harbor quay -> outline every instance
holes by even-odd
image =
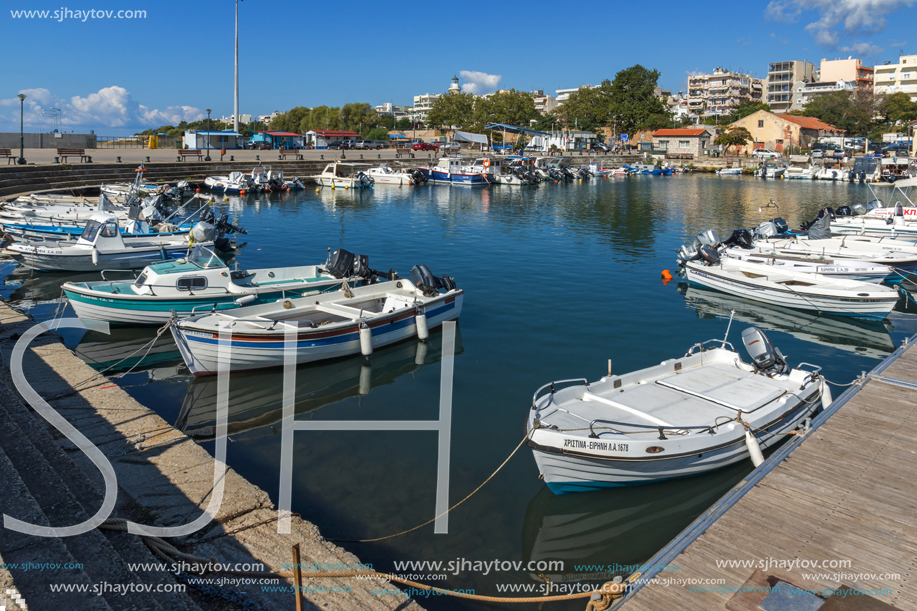
[[[37,413],[21,395],[27,393],[11,371],[17,340],[36,327],[35,320],[0,302],[0,350],[3,366],[0,376],[0,477],[5,491],[0,496],[0,511],[6,520],[0,541],[0,606],[27,609],[206,611],[229,608],[294,609],[293,549],[296,545],[299,563],[313,572],[367,569],[356,556],[325,540],[316,526],[294,515],[289,518],[290,534],[278,534],[278,513],[268,494],[229,469],[220,481],[214,482],[215,463],[207,451],[140,403],[65,347],[56,333],[46,332],[33,339],[21,359],[26,382],[37,395],[30,400],[43,402],[86,439],[81,449]],[[383,578],[351,577],[299,582],[309,609],[418,609],[422,608]],[[68,526],[84,522],[108,503],[103,475],[83,450],[90,446],[102,453],[113,469],[117,495],[104,518],[108,524],[75,536],[39,536],[9,529],[11,517],[43,528]],[[168,538],[168,554],[118,527],[124,519],[151,527],[171,528],[199,520],[218,488],[223,496],[215,513],[190,535]]]

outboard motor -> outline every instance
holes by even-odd
[[[569,168],[565,167],[560,169],[562,170],[561,171],[565,177],[569,179],[573,179],[577,177],[576,176]]]
[[[697,260],[699,256],[696,250],[691,250],[687,245],[681,245],[677,253],[676,260],[679,267],[684,267],[688,261]]]
[[[878,208],[884,207],[882,200],[875,199],[877,200],[872,200],[865,205],[867,213]]]
[[[344,278],[350,275],[354,265],[355,255],[349,251],[342,249],[338,249],[331,254],[325,266],[328,272],[332,274],[335,278],[340,279]]]
[[[830,227],[832,215],[828,214],[820,215],[808,226],[808,236],[809,240],[829,239],[832,237]]]
[[[713,265],[720,263],[720,257],[717,251],[712,247],[706,244],[702,244],[698,250],[698,254],[705,263]]]
[[[215,214],[211,208],[207,208],[201,212],[200,219],[201,222],[213,224],[215,223]]]
[[[362,186],[367,187],[371,187],[374,183],[374,179],[363,172],[358,172],[357,176]]]
[[[714,229],[710,229],[700,232],[696,239],[702,245],[707,245],[714,248],[722,243]]]
[[[766,221],[768,222],[761,223],[754,231],[755,236],[760,239],[765,239],[779,235],[777,226],[771,221]]]
[[[141,213],[140,204],[135,201],[129,205],[128,219],[132,221],[138,221],[142,219]]]
[[[866,212],[866,208],[864,204],[855,204],[852,208],[852,214],[855,215],[864,215]]]
[[[789,370],[784,357],[780,352],[770,341],[764,332],[755,327],[749,327],[742,332],[742,340],[748,353],[752,360],[756,370],[771,373],[784,373]]]
[[[835,212],[836,216],[841,217],[852,216],[852,209],[848,206],[839,206]]]
[[[410,172],[415,184],[422,184],[427,182],[428,178],[424,173],[416,169]]]
[[[746,229],[736,229],[730,237],[722,243],[728,246],[735,246],[746,249],[749,249],[753,247],[753,237],[750,231]]]
[[[789,229],[787,221],[780,217],[769,220],[775,227],[779,235],[785,234]]]
[[[217,236],[217,230],[213,224],[204,221],[200,221],[195,224],[191,231],[192,237],[196,243],[213,241]]]
[[[216,221],[215,226],[221,235],[225,233],[230,234],[234,233],[247,234],[247,232],[244,228],[236,226],[228,222],[228,216],[224,211]]]
[[[99,197],[98,204],[98,208],[99,212],[109,212],[114,208],[112,203],[105,193],[101,193]]]
[[[432,295],[437,293],[437,280],[427,266],[420,264],[413,267],[410,271],[410,276],[412,283],[426,295]]]

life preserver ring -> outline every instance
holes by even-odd
[[[486,158],[485,158],[483,162],[483,164],[485,168],[489,168],[491,164],[491,160]]]

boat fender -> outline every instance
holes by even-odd
[[[825,379],[822,377],[821,386],[821,395],[822,405],[823,409],[827,409],[833,401],[832,393]]]
[[[429,332],[425,312],[419,309],[415,315],[415,320],[418,338],[423,342],[427,340],[429,336]]]
[[[358,391],[360,396],[365,396],[370,393],[372,386],[371,382],[372,380],[372,367],[369,363],[364,363],[361,368],[359,379],[359,384]]]
[[[239,298],[234,301],[235,304],[242,306],[253,302],[257,299],[256,295],[247,295]]]
[[[428,348],[428,344],[424,342],[418,342],[415,355],[415,366],[422,367],[425,363]]]
[[[368,325],[361,323],[359,330],[359,336],[361,352],[364,356],[368,357],[373,353],[372,338],[372,332]]]
[[[763,453],[755,437],[747,429],[745,432],[745,442],[754,466],[757,467],[761,465],[764,461]]]
[[[99,254],[98,250],[94,247],[93,246],[92,253],[92,263],[97,266],[99,263]]]

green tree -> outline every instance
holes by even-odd
[[[671,123],[671,115],[663,101],[656,96],[655,92],[660,74],[658,70],[650,70],[638,64],[617,73],[610,87],[610,103],[604,115],[599,117],[601,125],[609,126],[612,118],[617,117],[617,133],[632,133],[641,129],[652,129],[660,126],[660,116],[667,116],[666,125]]]
[[[340,114],[344,130],[354,131],[363,135],[375,127],[379,119],[377,112],[367,103],[353,103],[345,104],[340,110]]]
[[[387,142],[389,140],[388,133],[388,129],[382,126],[378,126],[369,131],[366,137],[366,139],[370,140]]]
[[[427,118],[427,125],[432,128],[453,127],[460,129],[466,129],[473,121],[475,99],[472,94],[464,92],[443,94],[435,100]]]
[[[877,114],[884,118],[886,123],[893,127],[902,126],[906,125],[912,121],[917,119],[917,102],[911,102],[909,94],[902,92],[899,92],[881,97],[877,104]]]
[[[728,152],[728,148],[735,146],[741,146],[746,144],[753,139],[751,134],[745,127],[731,127],[718,135],[714,141],[715,144],[724,146],[724,150]]]
[[[483,128],[485,123],[503,123],[516,126],[528,127],[530,121],[535,119],[539,116],[535,107],[533,97],[530,93],[512,90],[495,93],[491,97],[474,100],[473,121],[476,128],[479,124]]]
[[[866,135],[871,130],[872,112],[868,105],[846,91],[834,91],[816,96],[808,102],[803,112],[804,116],[813,117],[844,131],[849,135]]]
[[[406,130],[411,129],[413,125],[410,119],[406,118],[402,118],[397,121],[396,126],[397,130]]]
[[[387,130],[391,130],[395,128],[395,120],[393,116],[387,114],[385,115],[379,115],[377,123],[377,127],[383,127],[387,129]]]

